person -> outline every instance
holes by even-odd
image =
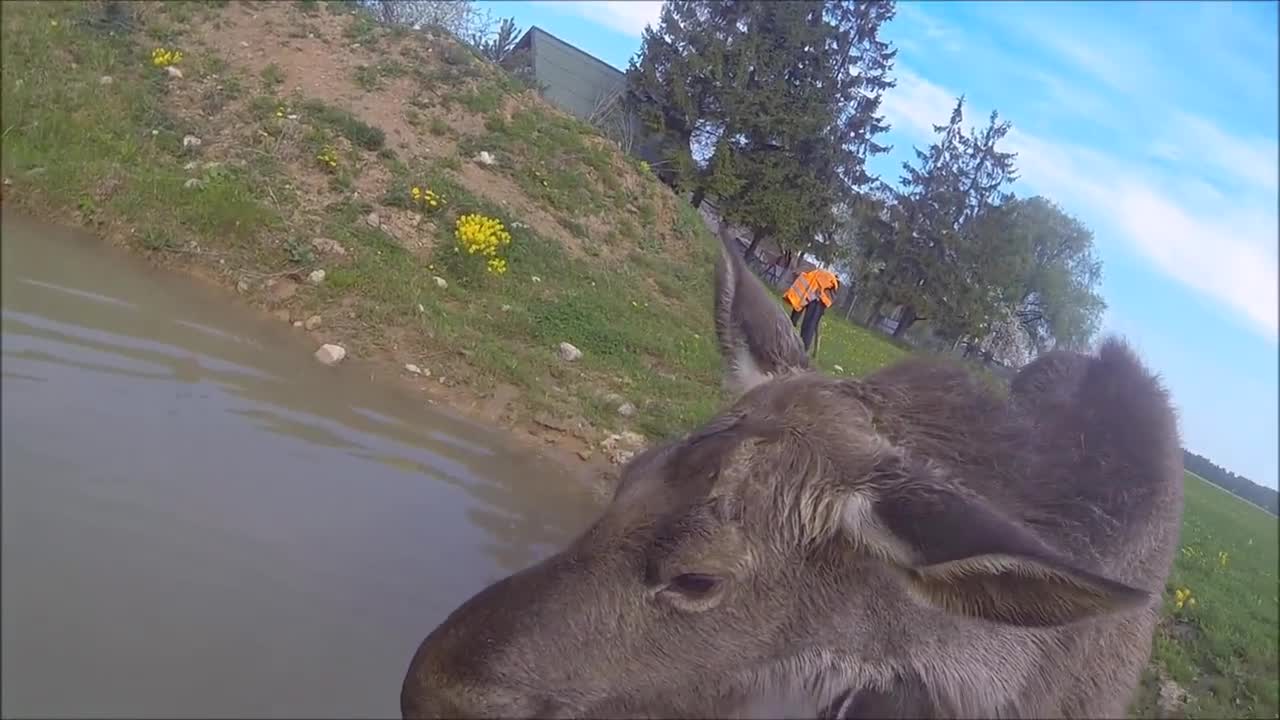
[[[791,318],[793,325],[799,325],[800,333],[806,351],[812,352],[822,314],[832,303],[832,298],[828,291],[839,289],[839,279],[832,273],[819,267],[799,274],[793,283],[783,296],[792,309]]]

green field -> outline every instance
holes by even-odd
[[[1187,472],[1185,486],[1185,512],[1180,545],[1166,595],[1165,615],[1155,637],[1151,672],[1134,712],[1142,717],[1154,714],[1160,681],[1156,669],[1186,692],[1186,717],[1276,717],[1280,709],[1280,684],[1277,680],[1278,605],[1278,519],[1207,483],[1196,475]],[[1175,605],[1175,593],[1182,588],[1191,592],[1180,608]]]
[[[711,271],[716,243],[691,207],[675,198],[642,167],[601,146],[591,129],[522,98],[504,79],[438,46],[443,63],[428,64],[409,38],[312,4],[167,3],[148,7],[131,28],[101,23],[99,3],[0,3],[4,204],[44,217],[79,222],[153,257],[197,266],[234,287],[239,279],[309,273],[319,261],[308,248],[317,234],[337,240],[349,250],[343,261],[327,261],[328,280],[320,287],[303,286],[286,302],[273,300],[262,283],[246,284],[245,300],[295,317],[318,313],[356,358],[390,349],[465,386],[511,385],[518,391],[517,415],[549,414],[585,422],[589,434],[629,428],[652,438],[687,430],[721,407],[720,362],[713,341]],[[1189,475],[1183,534],[1150,669],[1133,714],[1152,717],[1166,697],[1186,696],[1178,713],[1193,717],[1277,717],[1277,520]],[[377,101],[403,107],[406,121],[434,142],[435,154],[385,146],[384,130],[316,98],[277,96],[286,79],[275,63],[254,72],[215,54],[193,27],[217,32],[250,7],[278,24],[282,37],[317,35],[341,50],[356,36],[365,52],[399,52],[415,61],[401,65],[370,55],[352,81]],[[824,320],[817,364],[827,371],[858,377],[906,355],[901,347],[832,313]],[[453,218],[466,211],[498,217],[513,231],[509,273],[499,279],[473,275],[452,250]],[[407,216],[406,193],[418,183],[448,195],[448,213],[420,226],[433,254],[412,253],[399,238],[362,222],[369,212]],[[522,195],[550,220],[536,230],[533,221],[468,180],[462,166],[482,147],[499,153],[506,196]],[[182,47],[185,78],[175,84],[149,63],[155,46]],[[378,89],[408,72],[435,92],[406,103]],[[214,137],[227,126],[238,132],[198,153],[182,147],[184,134]],[[340,149],[340,167],[331,174],[313,162],[321,145]],[[585,353],[581,363],[566,366],[554,354],[560,341],[572,342]],[[622,418],[602,396],[618,392],[637,405],[635,416]],[[207,163],[198,191],[186,187],[196,160]],[[286,106],[301,117],[294,126],[278,118]],[[436,287],[435,274],[449,277],[448,289]],[[363,184],[374,190],[358,197],[351,189]],[[1191,592],[1176,608],[1176,591]]]

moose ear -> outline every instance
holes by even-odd
[[[860,494],[847,503],[843,518],[846,529],[860,542],[902,569],[911,589],[924,600],[948,612],[1021,626],[1056,626],[1107,613],[1138,607],[1149,599],[1148,593],[1080,568],[1050,549],[1031,529],[1004,513],[989,501],[951,486],[903,478],[901,482],[880,483],[866,495]]]
[[[721,354],[726,366],[725,385],[734,395],[740,395],[773,376],[810,368],[809,359],[800,338],[780,306],[747,267],[741,256],[741,250],[722,224],[720,239],[721,251],[715,274],[715,323]]]

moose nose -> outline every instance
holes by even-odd
[[[419,692],[410,692],[406,686],[401,695],[401,711],[403,720],[434,720],[448,718],[457,718],[461,719],[478,716],[468,715],[441,696],[436,696]]]
[[[478,720],[484,718],[555,718],[563,716],[558,703],[530,697],[513,697],[494,688],[471,687],[465,688],[453,687],[429,680],[425,682],[412,682],[407,679],[401,694],[401,713],[404,720]]]
[[[422,644],[412,660],[402,686],[400,702],[402,718],[446,719],[543,717],[537,710],[547,705],[535,701],[524,693],[497,683],[481,664],[477,665],[477,657],[469,642],[475,638],[454,635],[446,630],[432,633]]]

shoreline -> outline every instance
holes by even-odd
[[[600,498],[608,498],[621,466],[609,462],[604,454],[581,435],[555,429],[549,424],[569,423],[561,419],[543,418],[548,424],[510,417],[509,406],[515,398],[513,390],[482,394],[467,385],[441,382],[435,377],[416,376],[408,372],[388,353],[347,357],[342,363],[369,369],[371,382],[422,398],[432,411],[486,427],[503,436],[515,447],[529,451],[562,467],[577,481]],[[235,279],[199,263],[183,259],[182,255],[165,257],[156,253],[139,253],[128,241],[129,232],[109,224],[96,226],[61,216],[40,198],[18,199],[8,186],[0,194],[0,213],[11,213],[22,222],[65,229],[84,236],[159,271],[180,274],[210,288],[224,300],[256,313],[264,321],[281,323],[260,295],[247,297],[238,291]],[[312,330],[291,326],[293,339],[299,350],[299,362],[318,362],[311,354],[322,344],[335,340],[323,328]],[[579,453],[591,453],[586,459]]]

